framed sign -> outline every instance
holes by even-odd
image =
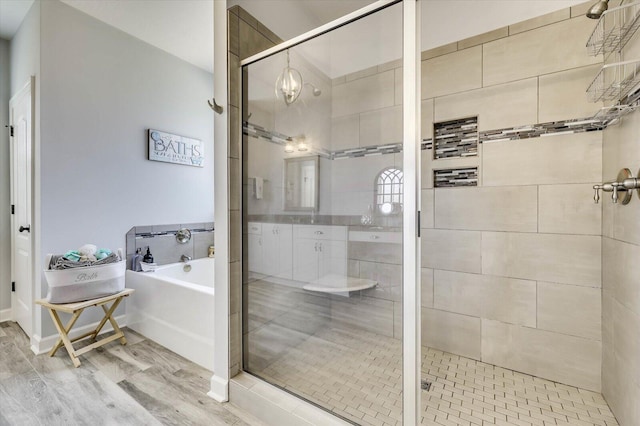
[[[149,160],[200,167],[203,167],[204,154],[202,141],[195,139],[168,133],[153,129],[149,129],[148,134],[148,145],[149,143],[148,156]]]

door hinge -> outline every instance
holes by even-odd
[[[12,204],[11,207],[11,214],[14,215],[15,213],[15,205]]]
[[[417,237],[420,238],[421,236],[421,230],[420,232],[421,226],[421,212],[419,209],[417,212]]]
[[[17,291],[15,289],[15,284],[17,283],[13,282],[10,284],[12,285],[11,290],[13,292]]]
[[[14,137],[14,127],[12,124],[10,127],[10,136],[13,137]]]

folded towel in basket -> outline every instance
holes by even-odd
[[[49,264],[49,269],[54,270],[61,270],[73,268],[93,266],[103,265],[108,264],[115,263],[121,260],[116,253],[112,253],[105,258],[95,261],[76,261],[68,259],[65,256],[55,255],[52,256]]]

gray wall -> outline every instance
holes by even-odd
[[[0,38],[0,311],[10,308],[10,225],[9,206],[10,202],[9,169],[9,156],[10,152],[9,147],[9,133],[4,129],[4,125],[9,122],[9,116],[8,105],[10,97],[10,71],[9,50],[10,46],[9,41]]]
[[[57,1],[42,2],[41,49],[42,76],[41,151],[41,251],[35,255],[42,258],[48,253],[59,253],[86,243],[112,248],[125,247],[125,234],[136,223],[175,223],[210,222],[213,218],[213,116],[205,101],[213,93],[212,75]],[[205,166],[201,168],[147,161],[147,128],[154,128],[202,140],[205,147]],[[55,333],[50,321],[43,318],[42,337]],[[46,284],[43,279],[42,290],[46,293]],[[85,322],[95,319],[88,316]]]

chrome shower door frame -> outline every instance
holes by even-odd
[[[403,360],[403,424],[408,426],[420,423],[421,331],[420,302],[421,298],[420,269],[420,227],[419,223],[421,199],[420,182],[421,171],[420,140],[421,131],[420,108],[421,61],[420,46],[420,0],[380,0],[372,4],[243,60],[240,63],[241,68],[283,51],[395,4],[402,3],[403,11],[403,165],[404,179],[403,240],[403,276],[402,280],[403,332],[402,346]]]

